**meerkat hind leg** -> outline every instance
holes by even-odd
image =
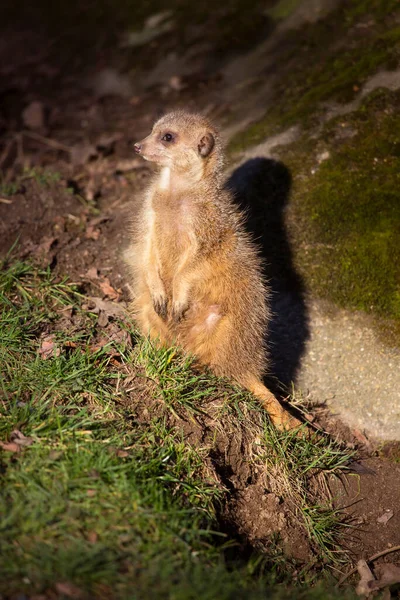
[[[254,377],[242,381],[241,384],[254,394],[268,413],[273,424],[280,430],[287,430],[294,429],[302,425],[300,421],[294,417],[282,406],[274,395],[261,381]]]
[[[228,320],[223,319],[218,305],[210,305],[202,315],[199,325],[194,326],[191,330],[192,338],[188,340],[187,348],[197,355],[200,364],[207,365],[218,375],[231,377],[244,387],[254,394],[268,413],[274,425],[281,430],[294,429],[302,424],[296,419],[282,406],[274,395],[261,381],[255,374],[238,375],[232,367],[233,359],[226,354],[226,348],[232,347],[228,340],[231,336],[232,327]]]

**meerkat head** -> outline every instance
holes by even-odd
[[[218,131],[201,115],[182,112],[173,112],[162,117],[155,123],[149,136],[134,145],[135,151],[146,159],[161,166],[170,168],[172,172],[199,180],[207,173],[220,170],[222,159],[222,152]]]

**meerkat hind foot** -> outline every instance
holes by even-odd
[[[281,431],[287,430],[286,431],[301,427],[304,424],[291,415],[280,403],[271,391],[267,389],[261,381],[252,381],[249,385],[245,385],[257,398],[265,409],[269,416],[274,426]]]

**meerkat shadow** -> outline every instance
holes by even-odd
[[[309,334],[309,326],[303,281],[294,266],[293,255],[285,223],[285,210],[289,202],[291,186],[291,174],[285,165],[277,161],[260,157],[248,160],[234,171],[225,184],[228,189],[232,191],[237,204],[246,216],[246,228],[260,247],[264,266],[264,274],[271,290],[270,305],[272,314],[268,330],[265,334],[269,355],[268,374],[265,382],[273,392],[282,394],[290,391],[292,383],[296,383],[296,378]]]

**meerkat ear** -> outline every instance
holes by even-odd
[[[199,153],[202,157],[206,157],[210,154],[213,149],[215,144],[215,140],[213,136],[210,132],[207,132],[206,134],[202,136],[198,144],[198,149]]]

